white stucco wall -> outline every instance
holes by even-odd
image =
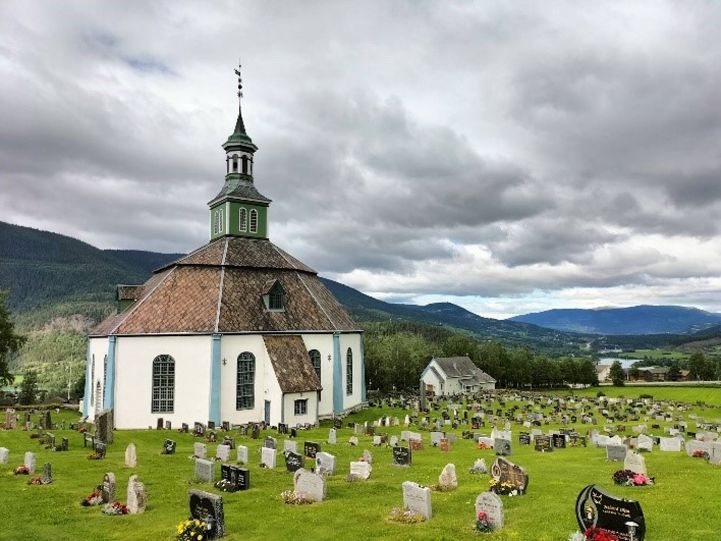
[[[158,417],[171,421],[174,428],[185,422],[191,425],[196,421],[207,423],[209,411],[211,336],[153,336],[133,337],[121,336],[117,338],[115,364],[115,428],[142,428],[150,426],[155,427]],[[173,412],[151,413],[152,386],[152,361],[159,354],[169,354],[175,359],[175,396]]]
[[[342,383],[343,407],[345,411],[358,405],[362,402],[362,394],[361,365],[362,361],[361,350],[361,333],[354,333],[350,334],[340,334],[340,347],[342,370]],[[346,360],[347,350],[350,346],[353,354],[353,375],[352,373],[353,389],[352,394],[346,394]]]
[[[102,411],[102,404],[97,404],[95,400],[97,382],[101,383],[101,398],[102,396],[104,359],[108,352],[108,338],[92,338],[88,340],[89,356],[91,364],[91,371],[87,373],[89,377],[93,377],[92,370],[92,365],[94,362],[94,378],[90,387],[90,395],[85,398],[88,400],[88,416],[91,421],[97,412]]]
[[[324,416],[330,416],[333,412],[333,395],[332,391],[333,385],[333,335],[329,333],[325,334],[303,334],[302,338],[306,346],[307,351],[315,349],[320,352],[321,364],[321,383],[323,390],[321,393],[321,400],[318,409],[318,415]],[[303,421],[306,422],[315,422],[313,421]]]
[[[426,369],[422,375],[421,379],[425,385],[433,385],[433,390],[436,395],[441,395],[442,393],[441,384],[443,383],[441,379],[430,369]]]
[[[296,424],[313,423],[317,422],[317,392],[313,392],[295,393],[289,393],[284,396],[284,422],[290,426],[295,426]],[[295,401],[299,399],[307,399],[307,413],[304,415],[295,415],[294,411]]]

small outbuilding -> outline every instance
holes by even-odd
[[[438,396],[454,395],[495,389],[496,380],[476,366],[470,358],[466,356],[461,357],[433,358],[421,374],[421,382],[425,387],[426,393]]]

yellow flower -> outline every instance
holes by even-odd
[[[203,537],[202,535],[198,535],[197,538],[198,541],[200,541],[204,538]]]

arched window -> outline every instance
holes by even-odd
[[[105,402],[106,391],[107,385],[107,371],[108,359],[106,354],[104,357],[103,378],[102,385],[102,404],[106,403]]]
[[[232,171],[235,173],[239,172],[238,171],[238,155],[236,154],[235,153],[232,157]]]
[[[91,367],[90,388],[90,406],[94,406],[94,395],[92,387],[92,383],[95,379],[95,359],[94,354],[92,354],[91,359]]]
[[[239,211],[239,231],[242,232],[246,232],[247,230],[248,220],[248,216],[247,209],[245,208],[240,208]]]
[[[96,412],[100,411],[102,409],[101,396],[101,384],[99,380],[98,380],[96,384],[95,397],[96,407],[95,405]]]
[[[254,387],[255,365],[255,358],[253,354],[249,352],[243,352],[238,356],[237,363],[237,383],[236,406],[236,410],[250,409],[254,409]]]
[[[350,396],[353,392],[353,355],[350,346],[347,350],[346,361],[346,394]]]
[[[248,156],[244,155],[242,157],[242,173],[244,174],[248,174]]]
[[[257,233],[258,219],[258,214],[257,210],[253,209],[250,212],[250,232],[253,233]]]
[[[175,361],[170,355],[164,354],[160,354],[153,360],[152,375],[152,390],[151,413],[174,412]]]
[[[224,213],[222,208],[218,212],[218,233],[223,233],[224,229]]]
[[[309,356],[314,370],[320,381],[321,377],[321,356],[318,350],[313,349],[309,351]]]

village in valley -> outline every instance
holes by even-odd
[[[716,538],[721,483],[721,309],[716,309],[716,234],[711,225],[682,228],[676,214],[639,225],[648,209],[631,187],[671,176],[661,151],[650,152],[642,165],[613,137],[588,143],[577,127],[563,128],[567,116],[619,92],[641,119],[629,130],[616,111],[580,115],[581,132],[602,124],[617,137],[658,124],[635,104],[639,73],[608,87],[589,73],[601,60],[580,60],[583,48],[578,26],[622,17],[655,47],[664,9],[680,17],[680,6],[658,8],[657,17],[601,6],[588,17],[565,5],[563,25],[546,13],[514,12],[513,8],[430,3],[336,7],[311,1],[304,13],[279,3],[274,11],[253,2],[198,11],[191,3],[162,4],[164,13],[106,12],[76,4],[58,23],[64,37],[52,38],[71,60],[97,54],[97,72],[77,66],[77,87],[53,74],[38,95],[8,87],[7,128],[0,127],[0,169],[18,191],[0,226],[0,540],[419,539],[557,541],[705,540]],[[29,50],[25,40],[48,22],[35,4],[1,7],[0,72],[20,81],[47,73],[19,69]],[[439,33],[424,54],[445,54],[448,99],[438,100],[433,88],[404,94],[405,85],[415,81],[418,58],[405,50],[420,27]],[[377,86],[398,84],[389,96],[332,85],[364,70],[344,70],[353,58],[373,72]],[[672,184],[647,199],[702,207],[689,164],[683,186]],[[587,74],[573,84],[560,84],[562,74],[523,63],[538,52]],[[34,155],[23,158],[27,134],[36,132],[56,170],[52,190]],[[494,39],[520,51],[497,64],[492,54],[459,60],[470,42],[488,53]],[[71,121],[45,145],[38,96],[53,105],[52,122]],[[306,60],[315,75],[292,81],[276,74],[309,53],[328,62]],[[347,49],[349,35],[367,35],[368,15],[382,15],[396,24],[377,27],[378,38]],[[530,50],[518,38],[532,19],[549,28]],[[186,64],[165,48],[168,33],[188,39]],[[491,106],[481,105],[466,87],[480,75]],[[213,47],[204,37],[217,34],[223,54],[206,65]],[[643,47],[631,40],[623,46],[636,67]],[[611,152],[619,163],[599,165],[595,152]],[[549,133],[575,151],[560,157]],[[220,81],[211,98],[195,91]],[[534,129],[545,143],[528,150]],[[28,198],[45,218],[31,219]],[[708,15],[721,21],[721,10],[707,5]],[[139,31],[152,21],[159,35]],[[227,63],[240,50],[244,64]],[[151,43],[156,56],[138,52]],[[453,32],[440,31],[451,16]],[[236,24],[254,35],[237,35]]]

